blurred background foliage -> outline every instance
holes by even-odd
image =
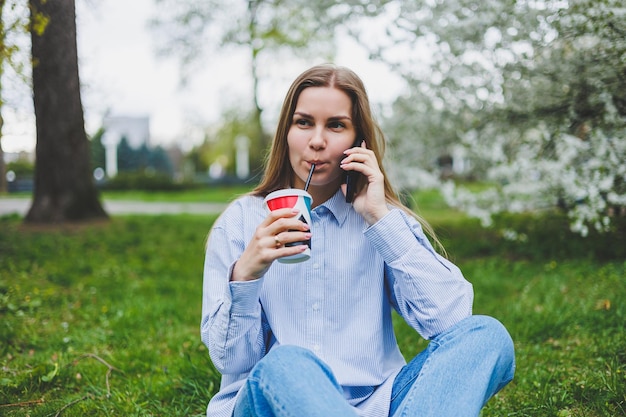
[[[496,214],[518,212],[560,211],[569,216],[568,226],[582,235],[613,230],[615,218],[626,216],[626,35],[626,9],[619,0],[526,1],[522,0],[399,1],[395,0],[361,1],[184,0],[156,0],[157,10],[149,26],[161,57],[178,59],[183,73],[183,83],[218,52],[245,51],[248,56],[248,95],[227,98],[219,123],[198,127],[199,142],[191,149],[130,149],[124,141],[117,146],[120,171],[137,171],[146,178],[158,173],[171,178],[172,183],[257,182],[276,119],[277,92],[267,88],[277,79],[293,77],[288,73],[294,65],[304,66],[336,59],[337,44],[346,37],[360,44],[369,54],[371,60],[385,65],[404,82],[403,93],[388,106],[376,110],[388,140],[387,168],[400,191],[436,188],[443,189],[447,203],[481,219],[484,225],[492,224]],[[246,179],[237,175],[237,139],[246,136],[249,146],[249,168]],[[100,131],[91,136],[93,169],[104,166]],[[3,55],[8,63],[20,62],[15,36],[8,36]],[[14,34],[23,29],[23,18],[2,33]],[[7,2],[5,7],[13,8],[16,2]]]

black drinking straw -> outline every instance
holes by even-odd
[[[307,179],[304,187],[304,191],[307,191],[310,184],[315,167],[315,164],[311,164],[311,168]]]

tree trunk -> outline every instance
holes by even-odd
[[[76,34],[75,0],[29,0],[31,12],[31,29],[33,68],[32,75],[37,137],[33,203],[25,219],[26,223],[55,223],[108,218],[103,210],[91,171],[89,142],[84,129],[84,118],[81,100],[78,68]],[[36,22],[47,21],[45,28]]]

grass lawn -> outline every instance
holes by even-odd
[[[218,389],[219,379],[199,338],[202,267],[205,238],[215,217],[180,215],[172,216],[115,216],[110,222],[58,230],[24,228],[16,215],[0,219],[0,416],[204,416],[207,401]],[[516,344],[517,368],[515,380],[487,404],[482,416],[626,416],[626,262],[619,260],[528,258],[515,256],[515,248],[473,228],[471,232],[450,212],[437,223],[452,257],[475,287],[475,313],[494,315],[508,327]],[[411,357],[426,345],[416,333],[397,320],[398,340],[406,357]],[[422,213],[430,219],[425,206]]]
[[[121,191],[114,191],[108,190],[100,192],[103,199],[110,200],[124,200],[154,202],[160,201],[189,203],[192,202],[228,202],[237,196],[247,193],[254,188],[253,185],[248,186],[244,185],[234,185],[232,186],[209,186],[181,191],[139,191],[135,190]],[[0,200],[4,197],[30,199],[32,198],[32,192],[17,192],[15,193],[0,193]]]
[[[240,185],[238,186],[208,186],[201,188],[182,191],[174,191],[170,192],[164,191],[157,192],[153,191],[102,191],[102,198],[109,200],[125,200],[154,201],[186,202],[228,202],[237,196],[247,193],[255,187],[251,186]]]

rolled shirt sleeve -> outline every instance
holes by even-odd
[[[464,318],[472,314],[473,292],[472,286],[463,276],[459,268],[435,252],[432,246],[423,232],[419,222],[399,209],[392,209],[389,214],[363,232],[385,260],[387,279],[392,290],[395,307],[401,316],[424,337],[429,339],[442,332]]]
[[[230,277],[235,263],[243,249],[244,236],[234,233],[239,228],[228,225],[236,218],[237,206],[235,205],[218,220],[209,237],[204,267],[204,272],[201,332],[201,339],[208,348],[214,366],[223,374],[238,374],[248,372],[265,353],[265,335],[259,298],[263,283],[262,279],[246,282],[231,282]]]

